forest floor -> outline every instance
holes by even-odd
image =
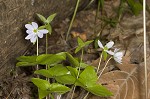
[[[105,13],[99,13],[95,23],[96,9],[92,8],[78,12],[73,24],[68,40],[67,44],[64,42],[66,33],[71,19],[67,18],[60,23],[56,26],[54,26],[53,33],[49,38],[49,48],[48,46],[49,53],[56,53],[62,51],[67,51],[72,53],[77,45],[77,37],[79,37],[85,41],[90,40],[96,38],[96,34],[100,33],[101,36],[100,39],[103,43],[107,43],[111,40],[115,42],[114,48],[116,47],[125,52],[124,55],[122,64],[119,64],[113,61],[114,60],[110,61],[107,67],[99,80],[100,83],[105,86],[115,94],[107,99],[121,99],[118,97],[122,96],[122,99],[136,99],[144,99],[144,80],[145,82],[144,75],[144,68],[143,37],[143,18],[142,13],[137,16],[135,16],[129,13],[124,13],[118,24],[114,27],[110,26],[109,24],[105,26],[105,22],[102,19],[101,14],[107,15],[107,17],[111,17],[115,16],[114,12],[112,9],[111,3],[105,3]],[[12,77],[10,77],[3,79],[3,83],[0,82],[0,87],[3,91],[0,90],[0,99],[31,99],[38,94],[34,93],[36,89],[30,81],[30,79],[33,75],[34,67],[25,67],[20,69],[17,68],[16,72],[12,72]],[[99,56],[100,51],[95,50],[92,45],[86,49],[83,60],[84,62],[96,67],[98,66]],[[150,81],[150,75],[149,77],[150,69],[150,59],[149,55],[150,51],[150,40],[147,38],[147,44],[148,75],[149,83]],[[76,99],[81,99],[85,96],[87,92],[81,89],[77,90],[75,95]],[[150,38],[150,20],[148,14],[147,23],[147,37]],[[44,42],[39,45],[39,53],[41,54],[45,52]],[[36,53],[34,47],[26,52],[26,55],[32,55]],[[102,99],[91,94],[87,97],[90,99]],[[102,61],[101,69],[104,67],[105,61]],[[113,3],[113,7],[117,4]],[[150,88],[150,82],[148,87]]]

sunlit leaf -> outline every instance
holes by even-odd
[[[60,93],[58,94],[63,94],[69,91],[71,89],[69,87],[56,83],[52,83],[50,86],[50,91],[53,92]]]
[[[65,75],[55,77],[55,80],[60,83],[65,84],[74,84],[76,79],[71,75],[69,74]]]
[[[43,54],[39,56],[38,56],[36,60],[39,64],[46,65],[53,65],[58,63],[64,60],[65,60],[64,56],[52,54]]]
[[[46,23],[46,18],[43,16],[39,14],[37,14],[37,15],[42,22],[45,23]]]
[[[75,59],[71,54],[67,53],[65,54],[67,55],[69,62],[73,65],[71,66],[78,67],[79,67],[79,63],[78,60]]]
[[[50,88],[51,87],[49,82],[46,80],[41,79],[37,78],[32,78],[31,80],[39,89],[47,91],[46,90],[48,91]]]
[[[33,73],[37,74],[50,78],[53,76],[51,72],[50,71],[45,69],[40,69],[42,70],[37,70]]]
[[[54,14],[50,15],[47,19],[47,23],[49,23],[55,18],[56,14],[55,12]]]
[[[37,56],[21,56],[17,58],[18,61],[25,62],[36,62],[36,60]]]
[[[46,97],[50,92],[48,91],[43,90],[39,89],[38,88],[39,98],[40,99],[42,99]]]
[[[34,66],[38,64],[36,62],[32,63],[26,62],[19,62],[15,65],[18,66]]]
[[[108,89],[103,86],[99,84],[94,84],[96,85],[88,86],[87,89],[88,91],[95,95],[100,96],[112,96],[113,95]]]

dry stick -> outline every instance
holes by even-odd
[[[11,91],[7,97],[5,98],[8,99],[9,98],[13,91],[17,86],[17,84]]]
[[[78,74],[77,75],[77,80],[79,78],[80,72],[81,63],[83,59],[83,49],[82,47],[82,52],[80,61]],[[75,90],[76,86],[74,84],[73,89],[73,91],[71,97],[71,99],[73,99],[73,97]]]
[[[147,58],[146,54],[147,56],[146,47],[147,47],[146,44],[146,0],[144,0],[143,3],[143,21],[144,35],[144,65],[145,69],[144,67],[145,71],[145,99],[148,99],[148,93],[147,80],[148,80],[147,77],[147,63],[146,56]]]

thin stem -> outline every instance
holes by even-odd
[[[112,58],[111,56],[107,61],[104,67],[98,77],[98,80],[104,71],[108,63]]]
[[[74,20],[77,12],[80,0],[78,0],[75,8],[73,16],[68,29],[66,37],[66,42],[68,39],[69,33],[70,31]]]
[[[88,91],[86,95],[85,95],[83,99],[86,99],[89,94],[89,93]]]
[[[37,57],[39,54],[39,48],[38,41],[38,37],[37,39],[37,43],[36,41],[37,47]],[[36,67],[36,70],[40,69],[39,68],[38,64]]]
[[[79,68],[77,76],[77,80],[79,78],[81,67],[80,69],[81,65],[83,59],[84,51],[82,47],[82,52],[80,60]],[[76,86],[74,84],[72,93],[71,98],[72,99],[73,99],[74,94]]]
[[[46,34],[46,38],[45,41],[46,43],[45,46],[46,44],[45,53],[48,54],[48,34]],[[47,98],[45,99],[49,99],[49,95],[45,97]],[[46,77],[46,80],[49,81],[49,78]],[[46,69],[47,71],[48,67],[46,64]]]
[[[144,60],[145,74],[145,99],[148,99],[148,93],[147,80],[148,80],[147,77],[147,61],[146,56],[147,58],[146,54],[147,56],[146,47],[147,49],[146,42],[146,0],[143,0],[143,21],[144,35]]]
[[[99,60],[98,68],[97,69],[97,74],[98,72],[99,71],[102,58],[102,52]]]

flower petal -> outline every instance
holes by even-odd
[[[43,29],[38,31],[41,33],[46,34],[48,33],[48,30],[47,29]]]
[[[27,35],[28,34],[32,34],[34,32],[31,30],[26,30]]]
[[[114,53],[116,53],[121,49],[116,48],[115,47]]]
[[[39,32],[38,31],[38,36],[39,38],[43,38],[43,33]]]
[[[115,44],[113,43],[115,42],[112,41],[108,42],[105,46],[109,49],[110,48]]]
[[[115,55],[113,54],[115,53],[110,50],[108,51],[107,49],[106,52],[111,55]]]
[[[114,60],[119,63],[121,64],[122,62],[123,52],[116,52],[114,55]]]
[[[98,39],[98,45],[100,48],[104,48],[104,47],[100,41]]]
[[[32,38],[33,34],[30,34],[24,38],[27,39],[27,40]]]
[[[25,27],[29,30],[34,30],[34,27],[30,24],[26,24]]]
[[[32,36],[33,37],[29,40],[33,43],[35,43],[37,39],[37,35],[36,35]]]
[[[32,22],[32,27],[33,25],[34,29],[38,29],[38,24],[36,22]]]

